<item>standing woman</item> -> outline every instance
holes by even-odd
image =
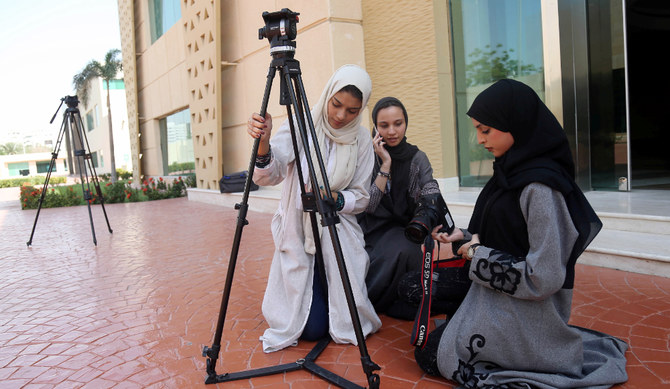
[[[330,235],[318,223],[327,283],[323,285],[315,270],[315,243],[309,215],[303,211],[300,185],[296,163],[300,164],[307,193],[311,191],[306,158],[300,141],[297,159],[294,153],[289,124],[287,119],[270,140],[272,121],[269,114],[264,118],[254,113],[248,123],[248,133],[255,138],[260,138],[256,167],[253,178],[257,185],[272,186],[283,182],[280,204],[271,225],[275,248],[262,307],[263,313],[269,327],[261,337],[264,352],[273,352],[298,343],[297,339],[316,340],[329,334],[335,342],[357,344],[354,330],[342,284]],[[361,126],[360,112],[365,108],[371,92],[371,80],[366,71],[356,65],[344,65],[333,74],[311,112],[330,187],[337,206],[340,223],[336,225],[363,333],[366,337],[380,328],[381,322],[367,296],[364,279],[368,266],[368,256],[364,249],[363,234],[354,216],[364,210],[369,201],[368,186],[373,165],[373,154],[368,130]],[[317,161],[312,151],[312,160]]]
[[[405,228],[413,218],[420,199],[441,196],[437,181],[433,178],[431,165],[425,153],[407,142],[406,133],[408,122],[407,112],[403,104],[395,97],[385,97],[378,101],[372,111],[372,118],[377,131],[372,142],[377,158],[370,187],[370,201],[364,213],[357,217],[365,235],[366,249],[370,257],[370,267],[366,279],[369,297],[378,312],[400,319],[414,320],[420,300],[420,271],[423,265],[421,245],[408,240],[404,235]],[[453,313],[467,291],[469,280],[461,268],[448,268],[441,272],[442,282],[441,298],[433,300],[433,313]]]
[[[492,387],[535,388],[609,387],[627,380],[625,352],[627,345],[621,340],[603,333],[569,325],[576,260],[603,226],[574,180],[574,164],[565,133],[553,115],[530,87],[513,80],[500,80],[479,94],[468,112],[476,129],[478,142],[494,155],[494,174],[479,195],[468,229],[473,238],[461,247],[459,252],[471,260],[469,268],[472,285],[464,301],[452,319],[429,334],[425,348],[415,352],[416,361],[428,373],[439,374],[468,388]],[[447,242],[463,239],[459,229],[452,236],[434,232],[435,239]]]

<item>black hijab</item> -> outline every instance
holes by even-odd
[[[478,197],[469,227],[470,232],[479,233],[483,244],[522,257],[528,254],[529,247],[527,229],[519,204],[520,193],[529,183],[536,182],[544,184],[562,193],[574,224],[579,234],[569,258],[564,288],[572,288],[574,280],[574,266],[577,259],[600,230],[602,224],[575,181],[575,168],[566,135],[559,123],[532,88],[516,80],[505,79],[496,82],[477,96],[467,114],[481,123],[498,130],[511,133],[515,144],[503,155],[494,160],[494,173]]]
[[[391,197],[392,203],[387,204],[383,204],[393,210],[394,215],[401,220],[401,223],[407,223],[413,215],[409,214],[415,210],[409,205],[415,202],[411,199],[408,192],[410,180],[410,167],[412,159],[418,150],[417,146],[408,143],[406,135],[397,146],[391,147],[386,144],[384,146],[391,156],[392,161],[390,174],[392,182],[391,187]],[[377,116],[380,110],[394,106],[401,108],[405,119],[406,127],[408,124],[408,116],[404,106],[396,97],[384,97],[377,102],[374,107],[372,113],[372,117],[375,127],[377,126]],[[379,167],[375,167],[375,174],[379,171]],[[376,176],[376,174],[373,178],[373,183]]]

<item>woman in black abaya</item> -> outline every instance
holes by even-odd
[[[419,199],[441,196],[438,184],[432,175],[432,168],[426,154],[407,141],[406,134],[408,119],[407,111],[401,102],[393,97],[385,97],[378,101],[371,114],[377,131],[372,142],[377,159],[370,188],[370,201],[364,213],[357,216],[365,236],[366,250],[370,257],[370,266],[366,279],[368,295],[378,313],[385,313],[389,316],[406,320],[414,320],[421,296],[420,271],[422,264],[421,246],[407,239],[404,233],[405,227],[414,217]],[[470,282],[462,268],[438,269],[442,281],[433,285],[439,297],[433,299],[432,313],[453,313],[467,291]]]

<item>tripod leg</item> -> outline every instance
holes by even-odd
[[[320,282],[321,289],[327,306],[328,300],[328,284],[326,275],[322,249],[316,215],[317,210],[316,201],[316,195],[313,191],[307,194],[301,163],[295,163],[300,187],[303,211],[309,213],[310,221],[315,248],[315,254],[314,256],[316,276],[313,282]],[[291,118],[293,117],[289,95],[287,86],[283,77],[282,79],[281,88],[283,96],[285,96],[281,103],[286,105],[287,111],[287,117]],[[293,120],[289,120],[291,138],[293,149],[297,156],[298,146],[296,132]],[[305,114],[300,107],[297,107],[296,114],[301,117]],[[308,317],[312,315],[311,308]],[[327,328],[320,328],[320,330],[327,330]],[[327,315],[328,308],[326,306],[326,315]],[[317,298],[313,294],[313,299]],[[308,318],[308,324],[310,319]]]
[[[286,372],[301,369],[305,369],[322,378],[338,386],[348,389],[363,389],[363,388],[317,365],[314,360],[325,348],[330,341],[329,336],[321,340],[307,356],[293,363],[242,372],[217,375],[215,369],[220,349],[221,338],[243,226],[248,224],[246,217],[248,196],[260,140],[256,138],[252,153],[242,203],[235,205],[239,211],[237,227],[226,278],[215,336],[212,347],[204,347],[202,355],[207,358],[207,373],[206,384],[230,381]],[[342,278],[349,286],[346,295],[351,312],[353,306],[352,320],[361,351],[364,370],[371,388],[375,389],[379,388],[379,376],[371,371],[381,369],[377,365],[371,362],[365,346],[360,324],[348,278]],[[308,116],[312,131],[312,138],[316,139],[308,107],[304,110],[296,104],[295,92],[291,89],[292,95],[289,100],[288,87],[284,88],[286,84],[290,85],[291,79],[286,72],[286,78],[282,77],[282,87],[280,103],[287,106],[292,104],[297,107],[298,121],[305,150],[309,150],[303,117]],[[270,67],[260,115],[265,117],[272,81],[276,70],[280,68],[287,72],[286,57],[276,56]],[[323,218],[335,222],[339,221],[334,210],[334,202],[328,188],[328,201],[319,200],[316,204]],[[311,159],[307,151],[306,155],[312,187],[318,188]],[[294,151],[297,158],[298,150],[293,121],[289,120],[291,127]],[[319,237],[314,208],[311,210],[311,219],[313,231],[316,227],[315,237]],[[296,165],[299,174],[303,197],[306,197],[299,161]],[[326,187],[327,179],[320,154],[317,155]],[[339,242],[333,247],[340,251],[338,260],[343,263],[341,249]],[[297,61],[290,60],[293,68],[300,72]],[[335,229],[334,223],[328,223],[329,229]],[[315,245],[321,249],[319,241],[315,238]],[[288,118],[292,117],[289,107]],[[318,145],[314,146],[318,154]]]
[[[379,384],[379,376],[373,372],[381,368],[371,360],[366,346],[356,305],[339,238],[335,224],[340,222],[335,211],[325,169],[324,163],[321,157],[318,142],[314,141],[314,148],[322,177],[327,201],[317,201],[317,206],[322,217],[324,225],[328,226],[347,302],[361,357],[362,367],[367,376],[371,388],[377,388]],[[317,139],[315,130],[310,117],[303,85],[298,66],[294,66],[291,70],[286,70],[284,74],[292,104],[297,107],[307,106],[304,109],[305,115],[300,114],[302,110],[298,109],[298,126],[301,132],[303,144],[313,186],[316,181],[314,167],[311,162],[309,146],[306,135],[305,116],[308,117],[311,139]],[[292,86],[291,79],[295,81],[295,91]],[[296,96],[300,96],[300,106]]]
[[[104,203],[104,197],[100,186],[98,177],[96,172],[95,167],[92,163],[89,163],[89,167],[92,173],[92,180],[101,205],[108,229],[109,233],[114,233],[110,225],[105,208]],[[75,119],[79,125],[79,128],[83,129],[84,128],[82,119],[79,112],[75,112]],[[85,144],[88,151],[88,156],[92,155],[91,154],[90,146],[88,142],[87,136],[85,132],[83,132],[83,139]]]
[[[48,187],[48,186],[53,169],[55,165],[55,160],[57,159],[60,149],[63,137],[66,127],[66,118],[64,114],[64,119],[59,132],[50,163],[38,204],[38,208],[36,214],[30,237],[27,243],[29,247],[32,243],[33,237],[35,230],[36,225]]]
[[[230,295],[231,288],[243,230],[244,226],[248,224],[246,217],[248,209],[248,201],[255,164],[257,154],[260,142],[260,138],[256,138],[254,142],[251,158],[249,163],[248,174],[245,185],[242,201],[235,206],[238,211],[237,225],[230,257],[225,284],[220,307],[218,321],[213,343],[211,347],[204,346],[202,355],[207,358],[206,364],[207,370],[207,376],[205,383],[217,383],[216,364],[219,354],[223,329]],[[276,70],[274,67],[270,66],[268,73],[260,114],[263,117],[265,117],[273,80],[275,76]]]
[[[90,154],[87,155],[81,131],[84,129],[76,120],[74,114],[79,112],[77,108],[68,108],[65,114],[68,118],[69,123],[75,150],[74,154],[77,161],[77,165],[80,177],[83,197],[87,204],[92,235],[94,244],[97,245],[97,242],[92,215],[91,206],[92,197],[88,180],[88,174],[86,171],[86,157],[90,158]]]

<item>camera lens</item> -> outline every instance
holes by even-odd
[[[405,231],[405,235],[407,239],[415,243],[420,244],[424,241],[428,233],[428,229],[423,225],[419,223],[413,222],[406,226]]]

